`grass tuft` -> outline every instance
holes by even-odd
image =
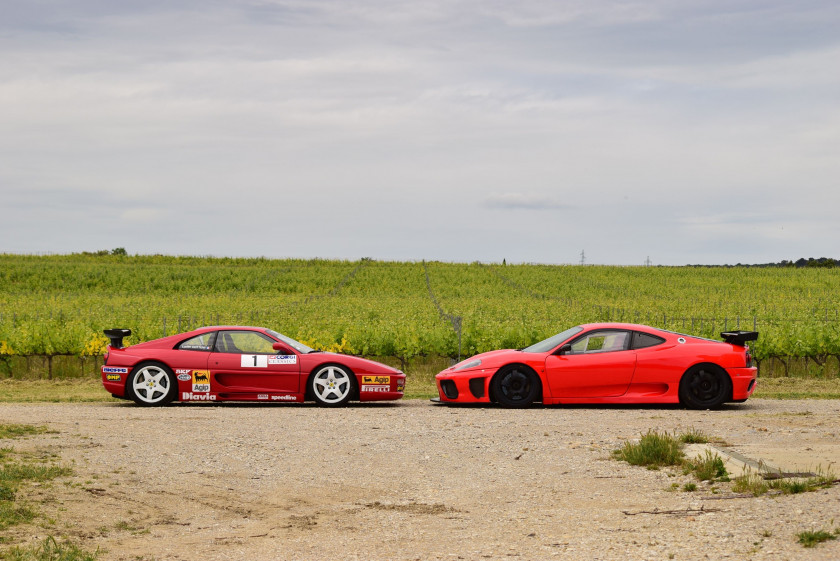
[[[713,481],[720,478],[725,478],[728,474],[723,461],[719,455],[708,450],[707,449],[704,456],[698,456],[693,460],[687,460],[684,465],[684,471],[687,473],[694,473],[698,480],[703,481]]]
[[[20,437],[37,434],[41,434],[47,432],[47,427],[43,426],[38,426],[14,424],[0,424],[0,439],[20,438]]]
[[[701,431],[692,428],[687,431],[680,434],[679,439],[681,443],[686,444],[701,444],[708,443],[711,439]]]
[[[77,546],[71,543],[58,543],[54,537],[50,536],[43,541],[40,545],[23,548],[19,547],[13,547],[6,553],[4,559],[11,561],[95,561],[98,556],[98,552],[90,553],[83,550]]]
[[[619,460],[627,462],[632,465],[646,466],[650,469],[656,469],[663,466],[669,466],[680,465],[684,459],[680,441],[675,437],[667,433],[660,433],[653,431],[649,431],[641,437],[638,443],[625,442],[623,447],[613,451],[613,457]]]
[[[810,548],[814,547],[820,543],[831,540],[837,539],[836,532],[832,533],[822,530],[817,530],[815,531],[803,531],[798,534],[798,541],[803,547]]]

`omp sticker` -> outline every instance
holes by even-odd
[[[185,401],[215,401],[218,397],[215,395],[204,393],[197,394],[188,392],[182,392],[181,399]]]
[[[380,385],[363,385],[361,388],[361,392],[377,392],[375,393],[390,392],[390,386]]]
[[[191,375],[192,383],[192,392],[197,393],[206,393],[210,391],[210,380],[209,371],[205,370],[194,370]]]
[[[128,368],[124,367],[114,367],[102,366],[102,372],[108,374],[128,374]]]
[[[390,384],[390,376],[363,376],[362,380],[362,384],[372,384],[377,385]]]
[[[189,370],[185,372],[187,373],[178,374],[177,379],[180,381],[189,381],[193,378],[192,377],[189,372],[191,372]]]
[[[122,377],[120,374],[107,374],[106,376],[106,380],[108,381],[112,381],[116,382],[121,381]]]
[[[267,400],[269,399],[269,395],[267,394],[258,394],[257,397],[258,400]]]
[[[251,367],[264,368],[268,366],[268,355],[241,355],[241,368]]]
[[[268,365],[291,364],[297,364],[297,355],[269,355],[268,358]]]

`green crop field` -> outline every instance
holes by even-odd
[[[640,267],[520,265],[407,262],[253,259],[79,254],[38,256],[0,254],[0,367],[16,357],[101,356],[107,342],[101,330],[123,326],[133,330],[128,345],[214,323],[268,326],[317,348],[392,359],[404,364],[419,357],[458,357],[493,349],[523,347],[575,324],[605,320],[641,323],[718,339],[720,331],[736,328],[760,331],[759,340],[751,345],[759,362],[786,371],[792,359],[812,369],[836,368],[840,354],[840,318],[835,303],[840,292],[840,268]]]

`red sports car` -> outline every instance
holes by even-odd
[[[204,328],[127,347],[123,346],[122,339],[132,333],[127,329],[104,330],[111,342],[106,352],[102,373],[103,385],[115,397],[129,399],[142,406],[160,406],[176,401],[244,401],[299,402],[311,400],[320,405],[331,406],[343,405],[352,400],[367,401],[400,399],[404,396],[405,375],[400,371],[374,361],[352,356],[316,351],[299,342],[269,329],[255,327],[217,326]]]
[[[598,403],[602,404],[629,403],[679,403],[694,410],[716,408],[727,402],[744,402],[755,389],[757,371],[746,343],[757,339],[758,332],[737,331],[721,333],[724,342],[681,334],[642,325],[613,323],[599,323],[576,326],[524,349],[491,351],[474,356],[437,374],[436,379],[441,403],[497,403],[506,407],[525,407],[537,402],[547,404]]]

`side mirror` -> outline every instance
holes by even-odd
[[[571,344],[564,344],[553,354],[558,355],[563,355],[567,354],[571,352],[572,348]]]
[[[281,354],[288,355],[294,354],[286,345],[280,342],[276,342],[271,346],[274,350]]]

